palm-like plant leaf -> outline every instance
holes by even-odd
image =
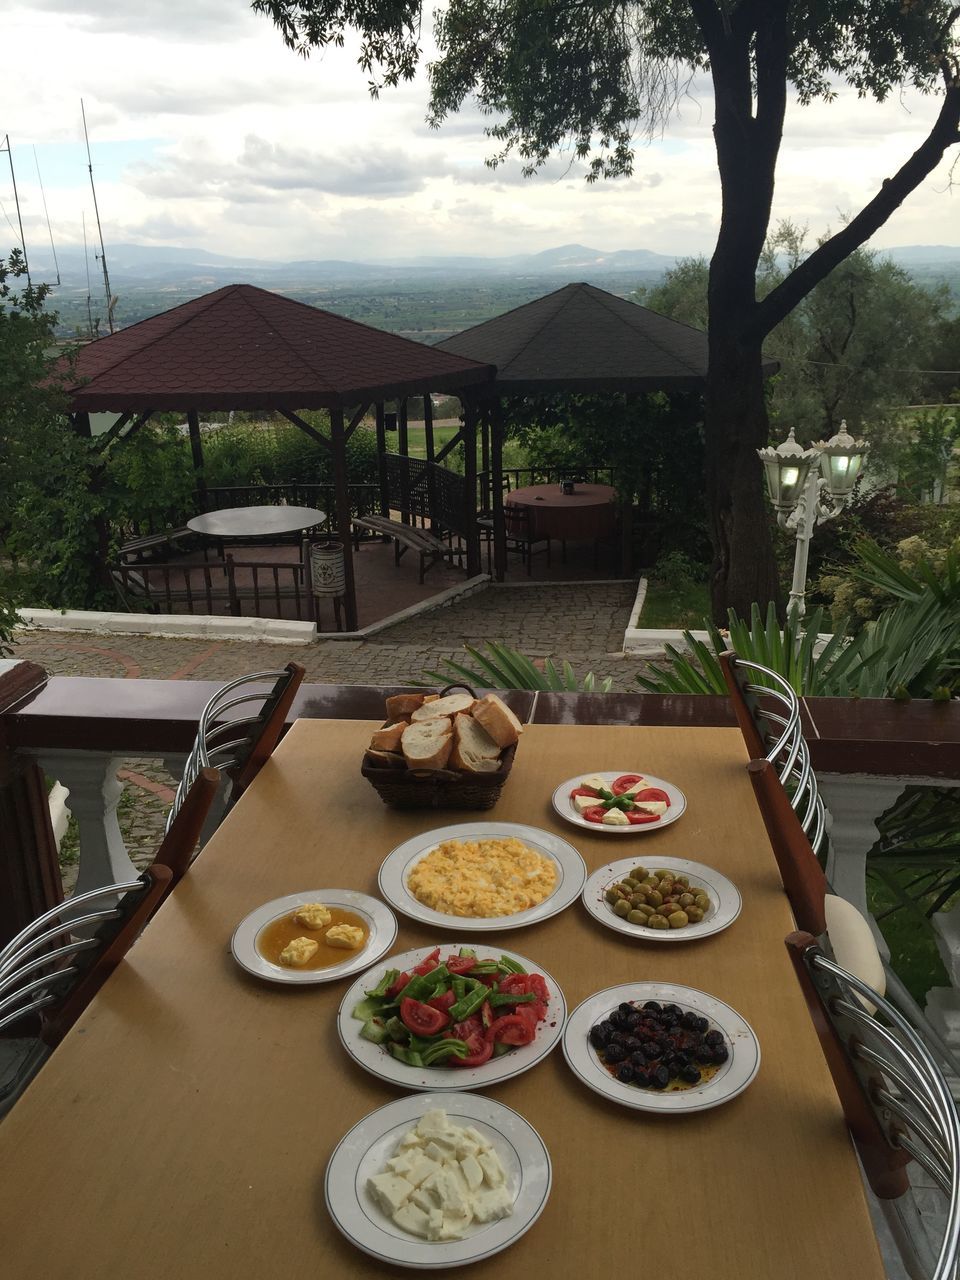
[[[598,682],[592,671],[579,681],[570,663],[564,660],[559,671],[551,659],[545,660],[543,672],[527,656],[505,645],[487,641],[487,654],[472,645],[465,646],[466,651],[476,664],[474,668],[445,657],[439,664],[442,670],[427,670],[422,673],[426,683],[446,685],[452,674],[471,685],[507,689],[524,689],[538,691],[592,691],[609,692],[613,679],[607,676]]]

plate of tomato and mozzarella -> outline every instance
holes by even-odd
[[[552,798],[553,807],[559,815],[576,826],[603,834],[626,835],[655,831],[677,820],[686,809],[686,797],[676,786],[653,775],[623,771],[605,771],[600,773],[584,774],[561,783],[554,792]]]

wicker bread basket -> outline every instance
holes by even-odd
[[[453,770],[412,770],[402,766],[397,767],[385,766],[368,752],[364,754],[361,770],[362,776],[368,779],[388,806],[399,809],[455,809],[480,810],[492,808],[498,800],[511,769],[516,750],[515,743],[501,751],[501,768],[496,773],[472,773]],[[440,692],[441,697],[455,690],[464,690],[476,699],[476,692],[466,684],[449,685]],[[383,727],[388,727],[393,721],[386,721]]]

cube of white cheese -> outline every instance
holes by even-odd
[[[445,1213],[464,1214],[468,1212],[469,1206],[466,1197],[457,1180],[448,1168],[443,1168],[436,1175],[436,1194]]]
[[[461,1138],[456,1145],[455,1153],[458,1160],[461,1160],[467,1156],[476,1156],[481,1148],[478,1143],[468,1138]]]
[[[473,1126],[465,1126],[462,1131],[465,1140],[469,1140],[477,1144],[478,1148],[482,1150],[488,1149],[490,1145],[487,1139]]]
[[[437,1172],[441,1166],[424,1153],[418,1153],[414,1155],[411,1167],[405,1174],[407,1180],[415,1186],[419,1186],[430,1177]]]
[[[462,1214],[443,1213],[443,1225],[436,1239],[442,1240],[457,1239],[462,1238],[464,1232],[473,1220],[473,1213],[469,1211]]]
[[[474,1218],[477,1222],[490,1222],[512,1215],[513,1209],[513,1199],[505,1185],[494,1188],[481,1190],[474,1195],[472,1203]]]
[[[438,1208],[431,1207],[428,1213],[428,1238],[431,1240],[437,1240],[441,1238],[441,1234],[444,1226],[444,1216],[442,1210]]]
[[[380,1173],[370,1177],[367,1184],[368,1189],[384,1211],[391,1217],[406,1202],[413,1188],[409,1182],[393,1173]]]
[[[386,1163],[387,1170],[401,1176],[405,1176],[413,1166],[415,1160],[419,1159],[419,1152],[414,1152],[407,1148],[400,1154],[388,1160]]]
[[[440,1212],[438,1198],[429,1190],[421,1186],[410,1194],[410,1201],[415,1204],[429,1214],[435,1211]]]
[[[639,808],[646,812],[659,815],[663,815],[669,807],[666,801],[648,801],[644,800],[636,802]]]
[[[478,1154],[477,1160],[483,1172],[486,1183],[491,1187],[501,1186],[505,1180],[505,1173],[499,1158],[494,1151],[491,1150]]]
[[[431,1225],[430,1216],[417,1206],[408,1202],[398,1209],[392,1216],[395,1223],[403,1229],[422,1238],[429,1238]]]
[[[622,810],[614,808],[605,813],[601,821],[601,825],[616,826],[629,826],[630,824],[626,815]]]
[[[442,1138],[449,1133],[451,1128],[445,1111],[438,1108],[424,1113],[416,1127],[417,1133],[424,1139],[431,1139]]]
[[[447,1145],[445,1141],[442,1141],[442,1145],[436,1141],[432,1140],[427,1142],[423,1149],[425,1155],[439,1164],[443,1164],[444,1161],[449,1158],[454,1148]]]
[[[591,796],[584,796],[578,795],[573,798],[573,803],[577,813],[582,814],[586,809],[594,807],[600,802],[597,797]]]
[[[460,1159],[460,1169],[469,1190],[474,1191],[482,1184],[484,1175],[483,1170],[474,1155],[469,1154]]]
[[[637,782],[635,783],[624,792],[628,797],[632,798],[640,791],[648,788],[649,784],[643,777]]]

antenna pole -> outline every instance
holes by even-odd
[[[86,306],[88,318],[88,329],[89,339],[92,341],[94,337],[94,329],[91,304],[91,292],[89,262],[87,244],[85,221],[85,213],[82,213],[82,223],[87,286],[86,302]]]
[[[5,137],[5,148],[8,154],[9,165],[18,222],[21,245],[23,252],[25,269],[29,288],[32,288],[32,284],[23,230],[22,221],[17,189],[9,133]]]
[[[93,200],[101,249],[100,257],[105,289],[107,308],[107,321],[111,335],[114,331],[113,320],[113,305],[103,239],[94,182],[91,155],[83,101],[81,98],[81,108],[88,163],[88,170],[90,177]]]
[[[47,223],[52,253],[57,277],[56,282],[57,286],[61,286],[61,279],[54,241],[40,169],[35,144],[33,149],[38,181],[41,193],[45,216]]]

